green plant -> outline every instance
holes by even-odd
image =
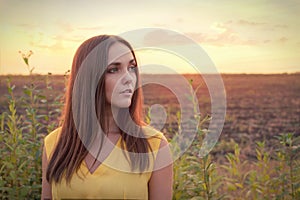
[[[194,117],[197,122],[198,130],[196,135],[191,145],[187,150],[174,164],[174,190],[173,199],[190,199],[197,200],[195,199],[203,200],[222,199],[225,195],[219,195],[217,191],[220,186],[220,176],[217,175],[216,170],[216,166],[212,160],[210,154],[209,155],[206,151],[207,144],[203,144],[203,139],[206,134],[210,134],[206,131],[201,129],[202,125],[211,120],[211,117],[207,115],[202,119],[200,119],[200,113],[198,113],[197,103],[195,98],[197,90],[201,87],[198,86],[194,92],[191,85],[190,86],[190,92],[194,94],[187,97],[192,104],[193,108]],[[181,137],[181,134],[176,134],[171,141],[171,145],[175,148],[175,152],[179,150],[186,145],[184,140],[180,138],[180,147],[176,144],[172,143],[176,139]],[[176,112],[178,124],[180,124],[182,117],[180,112]],[[181,133],[182,129],[180,125],[177,132]],[[200,153],[200,149],[203,150],[201,156]],[[192,121],[187,124],[195,123]],[[193,80],[190,80],[190,84],[193,82]],[[208,154],[203,155],[203,152]]]
[[[173,199],[195,199],[204,200],[221,199],[225,196],[218,194],[218,190],[220,186],[221,182],[216,170],[217,168],[215,164],[211,159],[211,156],[208,154],[202,158],[197,156],[199,149],[197,142],[194,142],[187,152],[184,153],[174,164],[174,181],[173,188],[174,192],[173,195]]]
[[[34,52],[30,50],[27,54],[23,53],[21,52],[23,51],[19,51],[19,52],[21,55],[23,60],[27,67],[29,74],[32,75],[33,71],[35,68],[36,67],[32,67],[29,63],[29,59],[33,53]]]
[[[238,144],[235,144],[234,149],[234,154],[229,152],[226,156],[226,158],[228,163],[221,165],[222,168],[225,169],[226,175],[223,180],[225,188],[226,193],[227,193],[226,197],[232,199],[232,198],[237,199],[243,199],[246,197],[247,193],[248,190],[246,181],[250,171],[246,171],[246,173],[244,169],[248,162],[247,160],[241,160],[240,157],[240,149]]]
[[[300,137],[294,137],[294,134],[290,133],[282,134],[276,137],[281,144],[277,150],[277,159],[281,164],[276,170],[281,174],[277,180],[280,184],[281,188],[281,193],[276,196],[280,199],[290,198],[293,199],[300,199],[300,159],[299,155],[300,151]]]
[[[1,154],[2,158],[0,162],[0,172],[1,176],[0,185],[0,193],[2,199],[40,199],[41,181],[41,152],[40,145],[41,135],[32,130],[30,132],[24,130],[26,129],[24,116],[18,114],[16,107],[16,100],[13,93],[14,85],[11,85],[11,81],[9,78],[7,82],[8,92],[8,112],[3,112],[1,116],[1,135],[0,139],[1,143]]]
[[[53,129],[57,122],[56,118],[60,115],[62,105],[60,101],[61,96],[54,98],[50,95],[46,94],[52,90],[51,83],[48,75],[45,80],[46,89],[42,90],[37,80],[38,76],[33,76],[33,72],[34,68],[30,67],[29,62],[29,58],[32,54],[32,50],[26,55],[22,54],[22,57],[29,71],[30,83],[23,86],[23,96],[17,99],[14,94],[15,85],[12,85],[12,81],[9,77],[7,81],[8,96],[7,94],[8,104],[8,111],[1,113],[0,118],[0,150],[2,158],[0,162],[0,195],[1,199],[40,199],[42,170],[41,168],[42,148],[43,139],[46,134]]]
[[[274,198],[274,195],[276,191],[272,188],[272,176],[273,178],[275,172],[272,166],[271,159],[269,152],[266,151],[265,146],[265,142],[256,142],[256,162],[254,162],[254,166],[256,166],[255,170],[250,170],[248,184],[250,188],[248,192],[247,193],[247,197],[251,197],[251,199],[269,199]]]

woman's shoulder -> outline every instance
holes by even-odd
[[[143,130],[146,137],[151,139],[155,138],[159,139],[163,139],[161,138],[165,139],[164,134],[161,132],[150,126],[143,126]]]
[[[167,142],[167,140],[163,133],[150,126],[145,126],[143,127],[144,133],[153,149],[155,149],[155,150],[159,149],[161,142]]]
[[[62,127],[59,127],[57,128],[51,132],[46,136],[44,140],[46,141],[44,142],[50,142],[54,141],[55,142],[58,138],[58,137],[60,134]]]
[[[48,134],[44,139],[44,145],[46,152],[48,159],[50,155],[50,154],[53,150],[59,138],[62,128],[63,127],[58,127],[60,128],[57,128]]]

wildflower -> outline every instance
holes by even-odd
[[[23,59],[23,60],[27,66],[28,69],[30,74],[32,74],[32,72],[34,69],[34,67],[31,67],[29,64],[29,59],[30,57],[33,53],[33,51],[31,50],[26,54],[19,50],[18,53],[21,54],[21,55]]]

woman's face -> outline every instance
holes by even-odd
[[[134,58],[129,48],[125,45],[119,42],[112,44],[109,50],[108,55],[108,65],[105,74],[105,81],[106,101],[114,107],[119,108],[126,108],[130,106],[131,102],[132,96],[134,92],[137,80],[136,73],[137,66]]]

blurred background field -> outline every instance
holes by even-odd
[[[186,153],[174,163],[174,199],[298,199],[300,192],[299,161],[300,137],[300,74],[272,74],[268,75],[256,74],[222,74],[225,87],[227,102],[226,118],[222,133],[217,144],[207,157],[201,158],[197,155],[201,146],[202,140],[209,123],[211,101],[207,87],[203,78],[199,75],[188,74],[184,76],[196,91],[203,123],[195,140]],[[59,125],[67,79],[67,75],[49,75],[11,76],[0,76],[0,107],[1,155],[2,159],[0,169],[1,176],[0,183],[1,191],[0,195],[4,199],[19,198],[29,198],[38,199],[40,194],[41,172],[41,149],[43,137]],[[178,133],[178,116],[180,108],[177,98],[169,89],[157,84],[143,85],[146,115],[150,106],[154,104],[160,104],[166,109],[167,119],[162,131],[171,142],[172,137]],[[142,80],[150,80],[157,76],[162,79],[169,75],[157,75],[143,74]]]
[[[252,144],[256,141],[263,139],[270,141],[270,145],[275,136],[281,133],[286,133],[290,132],[300,136],[300,72],[293,74],[273,74],[268,75],[254,74],[226,74],[222,75],[225,87],[227,102],[226,119],[221,136],[221,140],[233,139],[241,144],[242,143]],[[33,76],[11,76],[11,85],[14,85],[14,95],[17,100],[21,100],[24,95],[24,85],[34,84],[35,89],[47,98],[47,104],[40,102],[36,102],[36,107],[40,113],[44,113],[56,105],[52,103],[56,97],[56,101],[62,100],[66,86],[66,76],[60,75],[37,75]],[[156,84],[151,84],[143,86],[145,106],[146,111],[151,105],[158,104],[163,105],[168,115],[167,121],[162,131],[166,134],[170,134],[169,130],[177,131],[178,127],[176,116],[176,112],[180,111],[180,106],[176,96],[166,87]],[[196,93],[202,118],[211,113],[210,94],[203,78],[199,75],[188,74],[183,76],[189,81],[192,80],[192,85],[194,90],[198,87]],[[0,108],[1,112],[8,111],[7,100],[7,78],[10,76],[1,76],[0,83]],[[165,76],[173,76],[171,75],[159,75],[143,74],[141,80],[151,80],[155,76],[165,80]],[[25,114],[25,107],[22,108],[22,100],[17,103],[19,114]],[[176,84],[176,77],[170,79]]]

